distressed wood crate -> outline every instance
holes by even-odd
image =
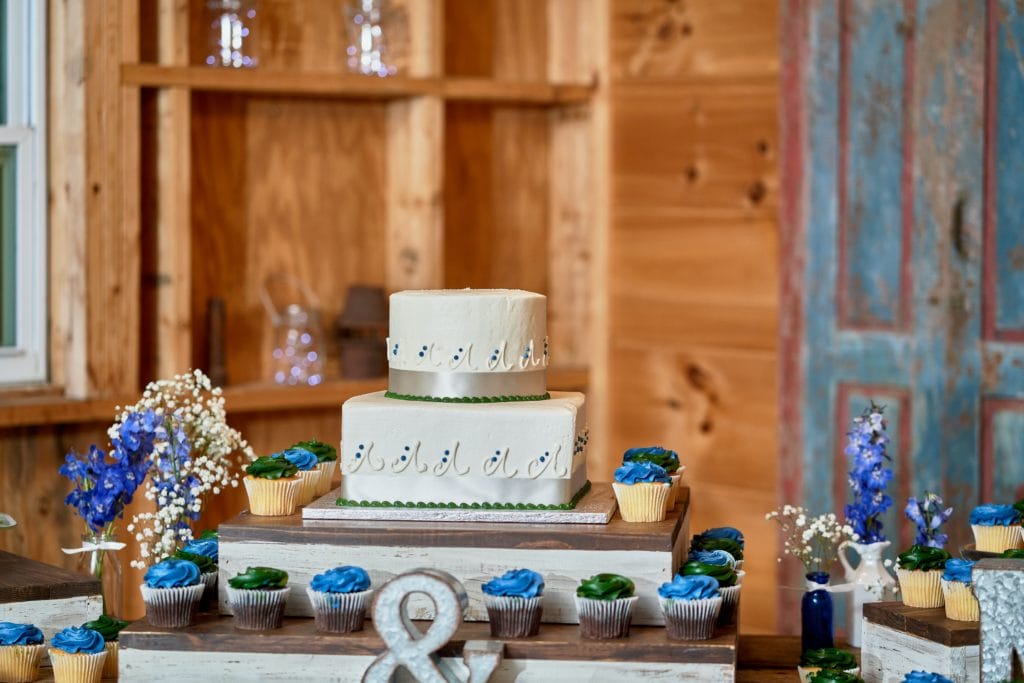
[[[79,626],[84,622],[98,618],[102,611],[102,599],[100,583],[90,577],[0,550],[0,620],[33,624],[40,628],[48,640],[56,632],[68,626]]]
[[[316,632],[313,619],[286,618],[280,630],[256,633],[235,630],[229,617],[200,617],[195,627],[179,630],[151,627],[144,621],[133,624],[120,635],[120,679],[121,683],[196,680],[216,680],[222,683],[257,680],[296,681],[358,681],[371,662],[385,647],[369,621],[362,632],[341,635]],[[734,681],[738,641],[735,627],[718,630],[712,640],[696,642],[670,641],[661,627],[633,627],[629,638],[606,641],[581,640],[578,626],[544,624],[537,637],[504,640],[504,660],[489,680],[493,683],[564,683],[568,681]],[[452,640],[437,653],[446,662],[461,662],[462,647],[467,640],[491,640],[487,623],[464,623]],[[419,624],[424,632],[430,624]]]
[[[375,587],[403,572],[423,567],[446,570],[464,584],[471,599],[465,618],[469,621],[487,621],[480,585],[491,578],[513,568],[525,567],[541,573],[545,579],[543,620],[547,623],[576,623],[575,590],[580,581],[602,571],[626,575],[635,582],[639,597],[633,622],[638,625],[662,625],[663,617],[657,595],[658,585],[670,580],[684,559],[689,535],[689,490],[683,488],[674,511],[663,522],[646,524],[626,523],[617,514],[606,524],[580,525],[450,522],[327,521],[303,520],[300,513],[286,517],[257,517],[244,513],[220,525],[220,612],[230,614],[226,589],[229,578],[251,566],[269,566],[288,571],[292,588],[285,615],[313,616],[305,590],[314,575],[337,565],[354,564],[367,569]],[[414,619],[432,618],[432,603],[415,595],[409,602]]]
[[[938,673],[958,683],[972,683],[980,680],[979,623],[948,620],[942,607],[931,609],[907,607],[900,602],[866,603],[864,607],[862,648],[861,652],[862,676],[867,683],[899,683],[910,670],[921,670]]]

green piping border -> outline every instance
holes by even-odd
[[[566,511],[574,509],[582,498],[590,491],[592,483],[588,480],[568,503],[556,505],[524,503],[453,503],[411,502],[396,501],[392,502],[380,501],[357,501],[339,497],[336,501],[336,505],[343,507],[385,508],[443,509],[503,510],[534,511],[540,510],[561,511]]]
[[[546,392],[540,395],[512,396],[477,397],[441,397],[409,395],[386,391],[384,397],[398,400],[432,402],[455,403],[495,403],[529,401],[540,401],[550,399],[550,394]]]

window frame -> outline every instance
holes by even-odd
[[[45,383],[48,378],[48,304],[47,221],[46,106],[46,3],[33,0],[7,0],[0,4],[0,11],[6,11],[6,112],[6,120],[0,126],[0,145],[15,148],[15,340],[14,346],[0,347],[0,386]]]

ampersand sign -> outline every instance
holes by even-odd
[[[363,683],[389,683],[398,668],[403,667],[420,683],[455,683],[463,680],[452,668],[441,661],[436,652],[452,638],[461,624],[463,613],[468,604],[468,597],[464,588],[452,575],[442,571],[430,569],[417,569],[390,580],[375,594],[372,611],[374,626],[388,648],[367,669],[362,679]],[[501,644],[467,642],[463,652],[468,671],[467,683],[484,683],[501,661]],[[409,619],[406,606],[409,597],[415,593],[425,594],[434,604],[435,617],[425,634]]]

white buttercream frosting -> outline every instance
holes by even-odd
[[[390,298],[390,320],[387,350],[390,369],[412,371],[474,373],[494,372],[507,373],[535,371],[546,368],[549,360],[546,333],[546,296],[520,290],[491,290],[465,289],[461,290],[413,290],[394,293]]]

